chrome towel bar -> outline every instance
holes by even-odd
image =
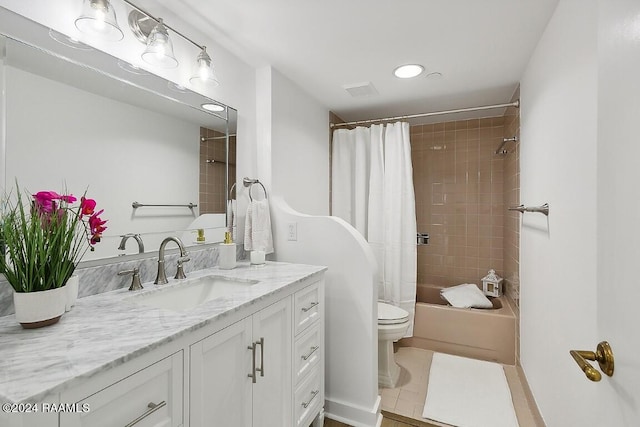
[[[198,206],[199,205],[191,203],[187,204],[142,204],[136,201],[132,202],[132,207],[135,209],[142,207],[186,207],[190,209],[192,209]]]
[[[527,212],[532,212],[541,213],[548,217],[549,213],[549,203],[542,204],[544,205],[533,207],[527,207],[523,205],[522,204],[514,207],[509,207],[508,210],[511,211],[518,211],[522,213]]]

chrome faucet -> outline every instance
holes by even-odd
[[[186,256],[188,255],[181,240],[176,237],[167,237],[162,242],[159,249],[159,255],[157,276],[153,284],[164,284],[168,283],[166,276],[164,262],[165,245],[171,241],[176,243],[180,250],[180,256],[178,260],[177,271],[174,279],[182,279],[186,278],[183,268],[183,263],[191,260]]]
[[[138,247],[138,253],[144,253],[144,245],[141,236],[138,234],[128,233],[130,234],[121,235],[122,238],[118,247],[118,250],[125,250],[125,245],[127,240],[132,237],[133,238],[137,241]]]

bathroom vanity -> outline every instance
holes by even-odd
[[[127,426],[296,426],[322,425],[324,399],[324,267],[270,262],[260,268],[241,262],[238,268],[231,270],[212,268],[191,273],[187,279],[160,286],[149,284],[141,291],[118,290],[84,298],[55,325],[36,330],[23,330],[12,315],[0,319],[0,425],[8,427]]]

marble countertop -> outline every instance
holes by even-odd
[[[257,284],[241,289],[231,295],[213,299],[191,310],[181,312],[148,307],[136,304],[132,300],[143,293],[157,292],[184,282],[171,279],[169,284],[159,287],[152,284],[144,284],[145,290],[133,292],[122,289],[79,299],[70,312],[65,313],[57,324],[39,329],[26,330],[21,327],[13,315],[0,317],[0,402],[37,402],[49,394],[61,391],[84,379],[123,363],[197,329],[221,320],[226,316],[272,295],[323,271],[326,267],[306,265],[268,262],[265,266],[255,267],[241,261],[236,269],[222,270],[215,267],[191,273],[186,280],[212,274],[242,280],[258,280]]]

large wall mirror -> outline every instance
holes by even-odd
[[[205,229],[205,243],[214,243],[223,239],[228,191],[235,178],[235,147],[236,111],[211,99],[185,89],[154,75],[134,68],[105,53],[68,40],[48,28],[0,8],[4,19],[23,21],[11,26],[21,30],[0,35],[0,76],[3,82],[2,133],[3,192],[11,191],[17,179],[19,186],[31,192],[66,189],[78,197],[87,191],[87,196],[95,199],[108,222],[108,229],[94,252],[88,252],[85,261],[138,253],[139,247],[134,239],[129,239],[124,250],[118,249],[124,234],[139,234],[147,252],[156,251],[161,241],[169,235],[181,237],[186,245],[202,244],[197,239],[196,229]],[[203,109],[203,105],[219,106],[217,113]]]

